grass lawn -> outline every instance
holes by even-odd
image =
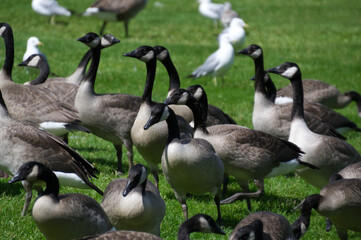
[[[215,87],[210,77],[193,80],[185,78],[206,59],[209,54],[217,49],[216,34],[222,30],[220,26],[216,30],[211,20],[205,18],[198,13],[198,4],[196,0],[173,1],[169,0],[149,1],[145,10],[130,22],[130,38],[124,38],[123,23],[109,23],[105,32],[110,33],[121,39],[121,43],[103,51],[95,87],[97,93],[126,93],[140,96],[143,90],[146,70],[143,62],[121,56],[141,45],[162,45],[168,48],[180,75],[183,87],[198,83],[203,85],[208,94],[209,102],[221,108],[240,124],[252,128],[251,118],[252,114],[254,87],[250,79],[254,74],[254,63],[249,57],[237,56],[234,65],[219,85]],[[342,92],[353,89],[361,93],[361,27],[361,5],[359,0],[340,1],[336,0],[293,0],[289,1],[245,0],[241,1],[231,0],[233,7],[251,27],[247,32],[246,46],[254,42],[264,48],[265,68],[274,67],[286,61],[296,62],[300,66],[304,78],[320,79],[337,86]],[[52,71],[60,76],[66,76],[71,74],[88,48],[75,40],[90,31],[99,32],[102,22],[97,19],[73,16],[69,18],[57,17],[58,24],[54,26],[49,25],[48,18],[34,13],[29,0],[1,0],[0,22],[7,22],[13,27],[15,42],[15,62],[13,72],[13,80],[20,83],[30,80],[35,75],[27,75],[24,69],[16,66],[21,62],[26,48],[26,41],[31,36],[37,36],[44,44],[40,49],[47,57]],[[266,195],[261,198],[252,200],[253,211],[270,211],[282,214],[292,223],[298,216],[300,212],[292,210],[305,196],[320,192],[301,179],[289,175],[265,180]],[[44,239],[29,213],[24,217],[20,217],[25,193],[21,184],[7,185],[8,179],[0,179],[0,239]],[[90,134],[75,133],[70,136],[69,145],[97,167],[101,173],[94,183],[103,190],[111,180],[116,178],[116,155],[112,145]],[[166,202],[167,212],[161,228],[161,236],[165,239],[175,239],[179,225],[184,220],[180,205],[176,200],[162,173],[160,179],[160,192]],[[227,239],[236,224],[249,213],[244,202],[237,202],[233,204],[221,207],[224,226],[227,236],[196,234],[192,234],[192,239]],[[303,239],[338,239],[334,226],[328,234],[325,230],[325,220],[313,211],[310,228]],[[199,213],[206,213],[216,218],[216,209],[211,196],[192,197],[188,200],[189,216]],[[164,101],[168,87],[168,76],[163,66],[159,64],[152,98],[157,101]],[[87,8],[94,0],[59,0],[59,3],[79,13]],[[353,102],[348,108],[337,110],[361,126],[361,122],[356,112],[356,107]],[[94,191],[62,187],[60,193],[77,192],[89,195],[100,202],[102,198]],[[361,152],[361,135],[356,133],[347,133],[348,142]],[[272,75],[277,88],[289,84],[288,80]],[[238,185],[231,179],[229,195],[239,191]],[[3,41],[0,40],[1,67],[5,54]],[[361,233],[350,232],[349,239],[361,239]],[[135,162],[145,164],[144,159],[135,151]],[[124,149],[124,168],[129,168]]]

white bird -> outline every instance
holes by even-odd
[[[23,61],[24,61],[29,57],[34,54],[40,54],[44,55],[38,48],[38,46],[41,46],[42,44],[38,38],[34,36],[31,36],[27,41],[27,47],[25,52],[23,56]]]
[[[198,9],[201,15],[202,15],[213,20],[214,20],[215,26],[217,26],[217,22],[220,18],[224,10],[224,4],[212,3],[211,0],[198,0],[198,1],[200,4]]]
[[[72,15],[72,12],[62,6],[60,6],[56,0],[32,0],[32,9],[36,12],[42,15],[49,16],[51,17],[50,22],[53,26],[55,23],[55,15],[67,16],[68,17]]]
[[[244,28],[247,28],[248,26],[244,21],[243,19],[239,18],[233,18],[230,23],[229,26],[222,31],[221,34],[228,35],[230,42],[233,46],[235,50],[237,50],[241,48],[245,43],[246,39],[246,32]]]
[[[224,4],[224,8],[220,18],[221,24],[222,22],[223,27],[225,27],[229,26],[230,23],[233,18],[239,18],[239,16],[237,12],[233,10],[232,11],[232,6],[230,2],[225,2]]]
[[[217,85],[216,77],[219,76],[223,79],[223,76],[226,74],[233,64],[234,60],[234,50],[229,38],[228,34],[220,34],[218,37],[219,46],[218,50],[211,54],[201,66],[200,66],[190,75],[187,77],[197,78],[208,75],[213,77],[214,84]]]

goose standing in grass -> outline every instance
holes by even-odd
[[[264,194],[264,183],[262,179],[276,176],[290,172],[298,168],[302,164],[313,167],[299,160],[302,151],[294,144],[284,140],[279,139],[268,134],[241,126],[228,124],[229,125],[217,125],[206,127],[205,122],[207,114],[207,100],[205,92],[201,102],[197,102],[189,92],[183,89],[178,89],[171,94],[164,103],[169,104],[185,104],[192,109],[195,117],[194,126],[195,130],[194,137],[206,140],[212,144],[218,156],[222,159],[226,173],[234,177],[244,191],[243,193],[238,193],[221,202],[225,204],[241,199],[247,198],[248,209],[252,209],[248,197],[258,197]],[[252,193],[248,193],[249,189],[248,182],[254,180],[258,190]]]
[[[213,218],[208,215],[204,214],[196,214],[181,224],[178,231],[178,235],[177,240],[190,240],[190,234],[194,232],[211,233],[225,235],[224,231],[217,225]],[[158,240],[162,240],[162,238],[148,233],[131,231],[114,231],[98,235],[81,238],[81,240],[104,240],[111,239],[116,240],[137,239]]]
[[[305,234],[309,227],[312,209],[314,209],[321,215],[330,219],[335,226],[337,230],[338,235],[341,240],[348,240],[348,235],[347,231],[350,230],[358,232],[361,232],[361,179],[343,179],[330,183],[322,188],[319,194],[314,194],[307,197],[303,202],[300,216],[292,225],[293,231],[296,237],[299,238]]]
[[[68,17],[72,15],[72,12],[64,7],[59,5],[57,1],[55,0],[32,0],[32,5],[31,3],[32,8],[36,13],[47,16],[50,16],[50,22],[53,26],[55,23],[55,16],[57,15],[64,16]]]
[[[166,144],[166,142],[168,135],[167,127],[165,121],[154,125],[150,130],[145,131],[143,127],[147,122],[151,114],[152,105],[156,104],[152,101],[152,92],[155,79],[157,59],[154,48],[149,46],[141,46],[136,49],[128,53],[123,56],[135,58],[146,63],[147,72],[145,85],[141,100],[141,104],[137,115],[131,130],[131,138],[138,151],[147,163],[154,178],[157,188],[159,183],[158,172],[158,165],[161,161],[161,157]],[[193,130],[183,118],[177,116],[178,122],[181,132],[193,136]]]
[[[63,240],[79,238],[87,235],[103,233],[112,229],[112,226],[106,214],[96,200],[85,195],[73,193],[63,194],[59,194],[59,181],[56,175],[46,166],[38,162],[31,161],[23,164],[9,182],[12,183],[19,181],[27,181],[33,183],[37,181],[44,181],[46,185],[45,191],[39,195],[33,206],[32,216],[39,229],[47,239],[52,240],[60,239]]]
[[[122,178],[114,180],[108,185],[104,193],[104,196],[101,204],[114,227],[118,230],[130,230],[150,233],[159,236],[160,234],[160,225],[165,215],[166,209],[164,201],[161,197],[158,189],[151,182],[147,180],[147,171],[144,165],[138,164],[130,168],[128,178]]]
[[[250,214],[240,221],[234,229],[229,238],[229,240],[248,239],[261,240],[265,239],[280,240],[294,240],[298,239],[293,235],[292,227],[288,220],[283,216],[279,214],[266,211],[261,212],[255,212]],[[253,238],[250,236],[254,236]]]
[[[343,140],[330,136],[321,135],[313,132],[309,129],[305,122],[304,109],[304,101],[301,72],[298,66],[294,63],[286,62],[277,67],[266,70],[266,72],[278,74],[279,75],[290,80],[293,87],[293,104],[291,116],[291,124],[289,137],[289,141],[299,146],[305,153],[302,157],[302,160],[318,167],[320,170],[316,170],[308,168],[301,169],[297,171],[300,176],[308,182],[313,185],[320,188],[326,185],[333,174],[336,173],[349,164],[361,161],[361,157],[355,148]]]
[[[92,7],[87,8],[83,14],[85,16],[91,16],[93,15],[103,20],[104,20],[102,27],[100,31],[99,35],[102,35],[106,26],[108,21],[123,21],[125,30],[125,37],[129,37],[128,26],[130,19],[134,17],[140,11],[145,7],[148,1],[146,0],[97,0],[90,6]]]
[[[337,108],[335,109],[343,108],[349,105],[353,101],[355,101],[357,108],[358,114],[361,118],[361,97],[359,93],[355,91],[349,91],[342,93],[334,86],[322,81],[313,79],[304,79],[303,82],[304,89],[305,99],[310,102],[317,102],[322,104],[330,108]],[[292,102],[292,86],[288,85],[277,91],[276,103]]]
[[[207,58],[205,62],[195,70],[187,77],[196,78],[207,76],[212,76],[214,84],[217,85],[217,81],[216,77],[221,77],[223,82],[224,75],[229,71],[233,64],[234,60],[234,50],[229,38],[228,34],[220,34],[218,37],[219,48]]]
[[[248,26],[244,21],[243,19],[239,18],[233,18],[230,23],[228,27],[223,30],[220,34],[224,34],[228,36],[229,38],[230,43],[232,44],[234,49],[237,50],[241,48],[242,48],[245,43],[246,39],[246,33],[245,28],[249,27]]]
[[[162,169],[167,181],[174,191],[175,196],[182,206],[183,213],[187,221],[188,217],[188,208],[186,202],[187,194],[198,195],[202,195],[206,193],[210,193],[214,196],[214,200],[216,204],[218,214],[217,221],[221,223],[220,198],[220,191],[224,173],[224,167],[222,162],[209,142],[203,139],[193,138],[189,138],[181,140],[176,116],[173,111],[165,104],[160,103],[153,106],[149,120],[144,126],[144,130],[152,129],[152,126],[165,120],[167,124],[168,134],[167,142],[162,155]]]
[[[224,28],[228,27],[231,22],[233,18],[239,18],[239,16],[237,12],[232,9],[232,6],[230,2],[224,2],[224,6],[223,11],[221,15],[220,20]]]
[[[260,46],[253,44],[238,52],[250,57],[254,60],[256,76],[255,77],[255,86],[254,105],[252,117],[252,120],[254,128],[285,140],[289,139],[291,120],[291,113],[292,105],[278,105],[274,103],[274,99],[271,95],[273,91],[271,87],[275,88],[274,85],[266,85],[265,80],[265,74],[263,60],[263,51]],[[337,132],[330,124],[323,122],[320,118],[309,112],[305,112],[305,119],[308,127],[314,132],[327,135],[334,136],[345,139],[342,135]],[[266,86],[269,87],[270,92],[267,92]],[[272,83],[269,79],[268,83]]]
[[[6,52],[6,55],[4,64],[0,71],[0,87],[2,95],[10,115],[15,119],[20,121],[40,128],[50,132],[58,136],[64,136],[68,131],[77,130],[88,132],[89,130],[80,125],[79,117],[76,110],[69,105],[60,102],[56,95],[48,90],[16,83],[12,81],[11,75],[14,62],[14,42],[12,29],[8,23],[0,23],[0,36],[4,39]]]

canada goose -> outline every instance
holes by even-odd
[[[163,122],[156,124],[150,129],[146,131],[143,128],[150,116],[152,107],[155,104],[152,100],[152,92],[155,79],[156,67],[157,61],[154,48],[147,46],[141,46],[136,49],[128,53],[123,56],[135,58],[146,63],[147,72],[145,85],[141,100],[141,104],[137,115],[131,130],[131,138],[138,151],[147,163],[155,181],[157,188],[158,186],[158,165],[161,161],[161,157],[166,144],[166,142],[168,135],[167,127],[165,122]],[[178,123],[181,132],[193,136],[193,130],[183,118],[177,116]]]
[[[187,220],[180,225],[178,233],[178,240],[190,240],[190,233],[194,232],[213,233],[225,235],[224,231],[223,231],[209,215],[203,214],[197,214]],[[102,240],[111,239],[115,240],[140,239],[157,240],[161,240],[162,238],[148,233],[131,231],[115,231],[106,233],[82,238],[80,240]]]
[[[207,140],[212,144],[217,154],[221,159],[225,167],[225,172],[230,175],[235,177],[237,181],[244,191],[248,192],[248,180],[255,180],[258,191],[251,193],[238,193],[221,202],[223,204],[230,203],[245,197],[258,197],[264,193],[264,188],[263,179],[284,174],[296,169],[301,164],[306,164],[298,159],[302,151],[295,145],[287,141],[276,138],[271,135],[244,127],[236,125],[216,125],[206,128],[205,123],[207,99],[205,92],[201,102],[197,102],[189,92],[183,89],[178,89],[171,94],[164,103],[169,104],[185,104],[191,108],[195,117],[195,137]],[[249,199],[247,199],[248,208],[251,208]],[[197,85],[197,88],[204,90]]]
[[[47,16],[50,16],[50,22],[53,26],[55,23],[55,16],[57,15],[66,16],[68,17],[72,15],[72,12],[62,6],[60,6],[56,0],[32,0],[32,5],[31,3],[32,8],[36,13]]]
[[[145,232],[160,236],[160,225],[165,215],[166,210],[164,201],[161,197],[159,191],[147,178],[147,170],[143,165],[137,164],[130,169],[128,178],[120,178],[112,181],[106,188],[101,205],[102,206],[114,227],[118,230],[129,230]]]
[[[99,34],[102,35],[108,21],[123,21],[125,29],[125,36],[127,37],[129,36],[128,29],[128,25],[131,18],[135,17],[135,15],[145,7],[148,1],[146,0],[97,0],[82,14],[85,16],[91,16],[93,15],[103,20],[104,20],[102,27]]]
[[[225,74],[229,71],[233,64],[234,60],[234,50],[229,37],[227,34],[220,34],[218,37],[219,48],[208,57],[205,62],[190,74],[188,77],[197,78],[208,75],[213,77],[213,81],[216,86],[217,84],[216,76],[220,76],[223,80]]]
[[[173,110],[163,103],[159,103],[152,107],[151,116],[144,126],[144,130],[150,129],[157,123],[166,120],[168,132],[167,142],[162,155],[162,169],[166,179],[169,184],[173,189],[177,200],[181,203],[184,216],[188,220],[188,208],[186,202],[187,194],[202,195],[209,192],[213,195],[217,208],[218,216],[217,221],[221,222],[220,200],[219,198],[221,185],[223,180],[224,171],[224,167],[222,162],[215,152],[211,144],[207,141],[203,139],[191,138],[180,140],[180,133],[177,122],[176,116]]]
[[[199,4],[200,2],[198,9],[199,13],[204,16],[213,20],[215,25],[216,28],[217,26],[218,20],[219,20],[224,10],[224,4],[214,3],[213,4],[211,0],[198,0]]]
[[[0,88],[6,105],[10,115],[14,118],[22,122],[30,124],[53,133],[58,136],[62,136],[71,130],[79,130],[88,132],[88,130],[79,125],[79,118],[75,109],[70,106],[60,102],[58,98],[48,90],[16,83],[12,81],[11,73],[14,61],[14,46],[13,33],[11,27],[6,23],[0,23],[0,34],[4,39],[6,51],[6,55],[5,62],[0,72]]]
[[[9,182],[12,183],[19,181],[27,181],[33,183],[37,181],[44,181],[46,185],[45,191],[38,197],[34,204],[32,212],[32,216],[39,229],[47,239],[73,239],[92,234],[103,233],[110,230],[112,226],[106,214],[97,201],[85,195],[73,193],[63,194],[59,194],[59,181],[55,174],[46,166],[38,162],[31,161],[23,164]]]
[[[223,11],[221,15],[220,20],[224,28],[228,27],[230,23],[233,18],[239,18],[239,16],[237,12],[232,9],[232,6],[230,2],[224,2],[224,6]]]
[[[293,104],[291,116],[291,124],[290,128],[289,141],[299,146],[305,153],[302,157],[302,160],[318,167],[320,169],[316,171],[312,169],[306,168],[298,170],[298,174],[308,182],[313,185],[320,188],[327,184],[330,176],[350,164],[361,161],[361,156],[351,145],[344,141],[335,137],[322,135],[312,132],[307,126],[304,119],[303,95],[301,71],[295,63],[286,62],[277,67],[266,70],[266,72],[274,73],[290,80],[293,87]]]
[[[287,219],[282,215],[271,212],[265,211],[260,212],[255,212],[249,215],[240,221],[234,229],[229,238],[229,240],[250,239],[246,237],[254,235],[254,240],[262,240],[266,239],[279,240],[297,240],[293,234],[291,225]]]
[[[319,194],[314,194],[309,196],[303,201],[300,216],[292,225],[293,231],[296,237],[300,238],[304,234],[305,234],[309,226],[311,213],[312,209],[314,209],[321,215],[330,219],[335,226],[337,230],[338,235],[341,240],[347,240],[348,237],[347,230],[361,232],[361,179],[343,179],[330,183],[322,188]]]
[[[286,140],[289,139],[291,120],[291,113],[292,105],[278,105],[273,102],[273,98],[270,98],[270,93],[266,89],[266,84],[264,80],[265,75],[263,61],[263,51],[260,46],[253,44],[238,52],[251,57],[254,61],[256,74],[255,77],[255,86],[254,105],[252,119],[254,129],[266,132],[272,135]],[[319,133],[338,137],[342,139],[346,139],[342,135],[337,132],[334,128],[311,113],[305,112],[305,119],[307,124],[311,131]]]
[[[244,21],[243,19],[239,18],[233,18],[230,22],[229,26],[223,30],[220,34],[224,34],[228,35],[230,42],[233,46],[234,49],[240,49],[245,44],[246,38],[246,33],[245,28],[249,27],[248,26]]]
[[[180,88],[180,82],[178,73],[170,57],[169,51],[165,47],[161,46],[155,46],[154,49],[157,56],[157,60],[159,60],[164,65],[167,70],[169,77],[169,83],[170,83],[167,96],[169,96],[171,93],[173,91]],[[235,120],[234,120],[227,114],[217,107],[209,104],[208,106],[207,125],[208,126],[219,124],[236,124]],[[171,107],[175,113],[184,117],[187,122],[193,121],[193,114],[191,110],[187,106],[183,105],[171,105]],[[203,97],[200,94],[199,97]]]
[[[349,91],[342,93],[334,86],[322,81],[313,79],[304,79],[303,82],[305,98],[310,102],[317,102],[322,104],[330,108],[343,108],[349,105],[353,101],[355,101],[357,106],[358,114],[361,118],[361,97],[359,93],[355,91]],[[291,102],[292,100],[292,86],[288,85],[277,91],[277,95],[276,102],[280,102],[282,103],[286,101]]]
[[[342,179],[359,178],[361,179],[361,162],[358,162],[351,164],[342,169],[338,172],[333,175],[330,179],[329,182],[331,182]]]
[[[0,168],[9,175],[14,175],[21,165],[26,162],[35,160],[46,165],[54,171],[59,178],[61,185],[83,188],[92,188],[102,195],[104,193],[92,183],[89,178],[95,177],[98,170],[71,148],[58,138],[51,134],[29,125],[24,124],[11,118],[7,111],[5,104],[0,91],[0,123],[1,121],[0,134],[1,143],[0,152]],[[26,192],[24,207],[21,215],[24,216],[28,208],[32,195],[32,183],[22,182]]]

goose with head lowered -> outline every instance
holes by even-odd
[[[312,209],[314,209],[321,215],[330,219],[335,226],[337,230],[338,235],[341,240],[348,240],[348,235],[347,231],[350,230],[358,232],[361,232],[361,179],[340,179],[342,180],[335,181],[323,187],[319,194],[314,194],[307,197],[302,203],[302,209],[299,217],[292,225],[293,231],[296,237],[299,238],[305,234],[309,227]]]
[[[37,161],[49,167],[58,176],[61,185],[70,186],[80,188],[92,188],[102,195],[104,193],[92,183],[89,179],[96,176],[98,170],[60,139],[53,135],[30,125],[24,124],[11,118],[8,112],[0,91],[0,155],[0,169],[8,174],[13,176],[22,164],[29,161]],[[23,185],[26,191],[24,207],[23,206],[22,215],[25,215],[30,203],[32,196],[32,183],[24,181]],[[40,188],[36,186],[39,192]]]
[[[224,231],[217,225],[213,218],[206,214],[197,214],[182,223],[179,228],[178,233],[177,240],[190,240],[190,234],[194,232],[211,233],[220,234],[225,235]],[[79,239],[82,240],[106,240],[110,239],[117,240],[128,240],[138,239],[157,240],[161,240],[163,239],[152,234],[142,232],[128,231],[114,231],[94,236],[90,236]]]
[[[38,162],[31,161],[23,164],[9,182],[12,183],[19,181],[27,181],[33,183],[37,181],[44,181],[46,185],[45,191],[38,197],[34,204],[32,212],[32,216],[39,229],[48,240],[60,240],[73,239],[92,234],[103,233],[113,228],[106,214],[96,200],[85,195],[73,193],[63,194],[59,194],[59,181],[54,172],[44,165]]]
[[[0,88],[4,100],[10,115],[15,119],[20,121],[40,128],[50,132],[58,136],[62,136],[72,130],[78,130],[88,132],[90,131],[82,126],[81,127],[77,112],[73,107],[59,101],[58,97],[50,91],[33,86],[27,86],[22,84],[18,84],[12,81],[11,75],[14,62],[14,42],[12,29],[10,25],[6,23],[0,23],[0,36],[4,39],[6,51],[6,55],[5,62],[0,71]]]
[[[296,63],[286,62],[277,67],[266,70],[266,72],[278,74],[279,75],[290,80],[293,87],[293,103],[291,115],[291,122],[289,140],[301,148],[305,153],[302,158],[302,160],[318,167],[320,170],[305,168],[297,171],[300,176],[308,182],[313,185],[320,188],[327,184],[331,175],[337,172],[351,163],[359,162],[361,161],[361,157],[355,148],[343,140],[330,136],[321,135],[313,132],[309,129],[305,122],[304,108],[303,101],[304,103],[302,80],[301,72]]]
[[[252,117],[253,126],[257,130],[263,131],[280,138],[287,140],[289,137],[291,118],[291,112],[292,104],[285,104],[279,105],[274,103],[274,95],[275,88],[269,76],[264,72],[263,55],[263,51],[260,46],[253,44],[238,52],[250,57],[254,60],[256,76],[255,77],[255,84],[254,107]],[[305,120],[310,129],[314,132],[322,134],[334,136],[345,139],[342,135],[337,132],[332,126],[313,114],[305,111]],[[264,82],[266,78],[268,82]]]
[[[164,175],[167,181],[172,188],[177,199],[181,204],[185,219],[188,219],[188,208],[186,202],[187,194],[198,195],[202,195],[208,193],[212,194],[217,207],[218,216],[217,221],[221,222],[220,199],[220,191],[224,173],[224,167],[222,162],[214,150],[213,146],[207,141],[203,139],[194,138],[180,139],[180,133],[177,122],[176,116],[172,110],[162,102],[153,106],[149,120],[144,126],[144,130],[151,130],[154,125],[159,122],[166,121],[167,125],[168,135],[167,141],[162,156],[161,164]]]
[[[155,180],[156,185],[158,188],[158,164],[160,164],[163,151],[166,145],[166,141],[168,136],[168,130],[167,132],[166,122],[161,122],[156,124],[149,130],[145,131],[143,127],[147,122],[151,114],[152,106],[156,103],[152,101],[152,92],[155,79],[157,59],[154,48],[150,46],[141,46],[136,49],[128,53],[123,56],[135,58],[145,63],[147,68],[146,81],[141,99],[141,102],[139,110],[131,130],[131,138],[138,151],[147,163],[152,174]],[[185,134],[193,136],[193,130],[186,121],[185,119],[177,115],[177,119],[180,131]]]
[[[120,178],[112,181],[106,188],[101,205],[102,206],[114,227],[118,230],[130,230],[150,233],[159,236],[160,234],[160,225],[165,215],[166,209],[164,201],[161,197],[158,189],[147,178],[147,169],[142,164],[137,164],[130,169],[128,178]]]
[[[314,167],[298,159],[303,152],[294,144],[262,132],[237,125],[217,125],[206,127],[205,122],[207,111],[207,98],[203,88],[198,85],[189,88],[197,88],[203,91],[204,98],[201,98],[201,102],[197,102],[188,91],[181,89],[176,90],[169,96],[165,102],[167,104],[185,104],[191,108],[195,117],[195,132],[194,137],[206,140],[212,144],[217,154],[222,160],[225,167],[225,172],[231,176],[234,176],[236,180],[245,192],[236,194],[221,202],[224,203],[231,203],[238,199],[242,199],[245,197],[258,197],[264,193],[264,186],[263,179],[287,173],[296,169],[302,164],[312,167]],[[253,193],[248,193],[248,181],[254,180],[258,190]],[[249,210],[251,208],[249,199],[247,198]]]
[[[122,161],[122,145],[124,145],[127,151],[127,155],[129,162],[129,167],[133,166],[133,143],[130,134],[131,129],[138,112],[141,101],[140,97],[126,94],[99,94],[95,93],[94,86],[100,59],[101,51],[101,39],[96,33],[89,33],[78,40],[90,47],[92,51],[92,61],[87,73],[79,87],[76,95],[74,104],[79,113],[79,116],[83,125],[90,129],[93,134],[105,140],[112,142],[116,150],[118,162],[117,170],[119,174],[123,172]]]

